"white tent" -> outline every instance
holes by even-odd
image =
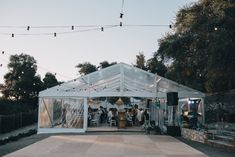
[[[86,131],[87,127],[87,98],[104,97],[123,97],[121,96],[130,97],[159,98],[166,98],[166,94],[169,92],[177,92],[179,98],[201,98],[205,97],[205,94],[193,89],[182,85],[155,74],[150,73],[138,68],[123,63],[119,63],[101,70],[97,71],[70,81],[64,83],[40,92],[39,95],[39,118],[38,131],[39,133],[50,132],[82,132]],[[66,128],[61,127],[60,117],[64,114],[61,113],[62,108],[69,109],[70,113],[70,122],[79,117],[81,118],[79,122],[76,122],[81,124],[80,125],[74,126],[66,126]]]

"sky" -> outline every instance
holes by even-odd
[[[0,83],[3,83],[3,76],[8,72],[7,65],[9,62],[9,56],[13,54],[19,54],[23,53],[34,57],[37,62],[38,69],[37,72],[43,79],[46,72],[56,73],[56,76],[59,81],[65,81],[79,77],[78,69],[74,67],[79,63],[89,62],[97,66],[103,61],[114,62],[123,62],[129,64],[134,64],[136,57],[140,52],[144,54],[146,59],[152,58],[153,54],[158,48],[158,40],[167,33],[172,31],[168,26],[174,22],[177,11],[185,5],[189,5],[198,0],[124,0],[123,11],[124,15],[122,21],[124,25],[166,25],[157,27],[122,27],[106,28],[105,25],[119,25],[120,20],[119,18],[122,7],[122,0],[0,0],[0,52],[4,51],[6,53],[0,55],[0,64],[3,64],[0,68]],[[71,31],[71,26],[83,26],[85,25],[100,25],[97,30],[87,31],[82,31],[90,28],[78,27]],[[38,26],[68,26],[61,28],[34,28]],[[4,26],[17,26],[17,28],[13,27],[1,27]],[[70,32],[61,35],[60,32]],[[101,31],[100,27],[104,27],[104,31]],[[13,32],[15,37],[10,37]],[[27,31],[27,26],[31,27]],[[53,36],[56,31],[56,37]]]

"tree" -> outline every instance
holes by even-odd
[[[199,2],[190,6],[186,6],[179,11],[176,16],[176,20],[174,27],[175,32],[172,34],[167,34],[164,38],[159,40],[159,44],[160,46],[157,53],[164,57],[165,62],[171,60],[171,64],[166,75],[169,78],[186,85],[202,91],[213,92],[219,92],[235,88],[235,47],[234,45],[235,33],[234,29],[235,25],[235,1],[219,0],[200,0]]]
[[[55,76],[56,75],[51,74],[53,73],[47,72],[45,75],[44,79],[43,80],[43,88],[45,89],[58,85],[59,83]]]
[[[98,66],[98,68],[103,69],[107,67],[111,66],[115,64],[117,64],[117,62],[113,62],[109,63],[108,61],[104,61],[99,63],[101,64]]]
[[[167,72],[167,68],[164,64],[163,60],[156,55],[158,53],[155,53],[154,57],[148,60],[146,64],[147,69],[152,73],[155,73],[153,74],[157,73],[159,75],[164,77],[166,72]]]
[[[9,73],[5,74],[4,78],[5,84],[1,86],[1,91],[4,97],[8,99],[20,100],[27,101],[37,98],[38,94],[41,89],[42,83],[39,75],[36,75],[37,68],[36,61],[34,58],[28,55],[24,54],[19,54],[21,55],[11,55],[10,58],[10,62],[8,65]]]
[[[143,53],[139,52],[139,55],[136,55],[136,62],[134,66],[136,67],[144,70],[147,71],[146,62],[145,57]]]
[[[95,71],[97,71],[97,70],[96,66],[88,62],[84,62],[86,63],[80,63],[76,66],[75,67],[79,69],[79,73],[82,75],[86,75]]]

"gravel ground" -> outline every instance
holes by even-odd
[[[204,144],[197,142],[186,140],[180,137],[177,139],[183,142],[200,151],[206,154],[210,157],[235,157],[235,149],[231,149],[217,148]],[[31,136],[23,138],[17,141],[6,143],[8,144],[2,145],[0,147],[0,156],[2,156],[10,153],[23,148],[27,146],[51,136],[51,134],[42,134],[38,135],[36,134]],[[95,133],[87,133],[90,135],[94,134],[99,135],[109,134],[113,134],[115,133],[102,132],[104,133],[97,132]],[[118,132],[114,134],[116,134],[120,135],[121,134],[142,134],[144,133],[137,133],[131,132],[133,133],[123,132],[125,133]]]

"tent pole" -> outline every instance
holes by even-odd
[[[83,104],[84,108],[84,114],[83,118],[84,117],[83,122],[84,126],[83,124],[83,128],[86,132],[87,130],[87,126],[88,120],[87,122],[88,112],[88,107],[87,102],[87,98],[88,97],[84,98],[84,106]]]
[[[206,98],[201,98],[202,108],[202,124],[205,125],[205,108],[204,99]]]
[[[38,130],[39,130],[41,123],[41,117],[40,119],[41,113],[41,106],[40,108],[41,104],[43,98],[39,98],[39,102],[38,107],[39,105],[38,110]]]

